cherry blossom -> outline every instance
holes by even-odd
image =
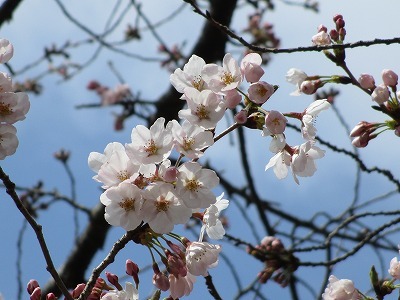
[[[111,105],[123,100],[131,94],[130,88],[129,85],[125,84],[119,84],[113,89],[105,89],[104,91],[100,92],[101,100],[102,100],[101,104],[104,106]]]
[[[131,181],[136,177],[140,166],[137,164],[133,164],[127,155],[124,149],[118,149],[115,150],[107,161],[107,163],[103,164],[98,172],[99,173],[92,178],[99,182],[103,183],[103,188],[107,189],[113,186],[116,186],[120,183],[128,180]]]
[[[4,122],[8,124],[12,124],[18,121],[25,119],[25,114],[29,111],[30,105],[29,99],[27,94],[22,92],[17,93],[9,92],[0,93],[0,122]]]
[[[272,135],[273,134],[281,134],[285,131],[287,120],[280,112],[273,110],[271,110],[267,115],[266,113],[265,123],[266,127]]]
[[[248,90],[249,97],[251,101],[257,104],[262,104],[266,102],[271,96],[275,91],[273,86],[272,85],[268,83],[263,81],[259,81],[251,84]]]
[[[394,257],[390,262],[390,266],[388,270],[389,274],[394,278],[396,279],[400,279],[400,263],[397,258],[398,257]]]
[[[287,81],[292,84],[296,85],[297,89],[297,90],[291,93],[290,95],[297,96],[301,94],[300,90],[301,86],[301,85],[308,77],[308,75],[304,72],[300,70],[295,68],[290,68],[292,69],[289,69],[286,75],[286,81]]]
[[[225,230],[221,222],[218,218],[222,210],[226,209],[229,204],[229,200],[223,199],[224,193],[223,193],[216,199],[216,203],[212,204],[205,210],[202,222],[203,222],[200,232],[199,242],[203,241],[204,232],[206,231],[207,235],[212,239],[222,239],[225,234]]]
[[[393,71],[388,69],[384,69],[382,72],[382,76],[383,82],[386,86],[393,87],[395,87],[398,83],[398,75]]]
[[[160,234],[172,232],[175,224],[183,224],[187,222],[192,214],[192,210],[184,205],[175,194],[173,185],[168,183],[163,183],[157,182],[152,185],[144,192],[143,197],[144,199],[141,213],[144,221],[148,223],[152,230]]]
[[[297,184],[300,184],[296,176],[305,177],[310,177],[315,173],[317,169],[314,160],[324,157],[325,151],[320,149],[319,147],[315,146],[313,141],[307,141],[301,145],[294,148],[295,152],[292,157],[292,162],[291,166],[294,179]]]
[[[15,153],[19,143],[18,139],[16,135],[17,130],[16,129],[13,125],[5,124],[0,124],[0,160],[2,160],[7,156],[9,156]]]
[[[0,39],[0,63],[2,64],[6,63],[12,58],[13,54],[14,51],[13,46],[7,39]]]
[[[210,129],[215,128],[218,121],[222,119],[225,111],[225,106],[222,100],[214,93],[210,90],[205,90],[200,92],[193,88],[186,88],[184,93],[188,105],[188,109],[180,110],[178,114],[180,118],[188,120],[190,123],[195,124],[204,128],[205,129]]]
[[[219,184],[219,178],[213,170],[205,169],[197,162],[186,162],[178,168],[179,172],[176,187],[177,193],[187,207],[192,208],[206,208],[217,201],[211,190],[213,188]]]
[[[381,85],[376,86],[371,95],[373,101],[374,101],[381,105],[389,99],[389,91],[387,87],[385,85],[381,84]]]
[[[169,274],[170,292],[171,298],[176,299],[189,295],[193,289],[194,282],[196,281],[196,277],[189,273],[187,273],[186,276],[176,276],[172,274]]]
[[[213,135],[210,131],[205,131],[202,127],[189,123],[186,119],[181,126],[176,120],[173,120],[173,127],[172,134],[174,138],[174,144],[177,150],[177,151],[191,159],[202,157],[203,153],[201,150],[214,144]]]
[[[231,54],[227,52],[223,59],[223,63],[222,67],[215,64],[209,64],[203,67],[203,79],[207,82],[209,87],[213,92],[218,93],[224,93],[227,91],[237,88],[242,81],[242,77],[241,70],[238,64]]]
[[[168,123],[166,128],[164,128],[165,119],[161,117],[157,119],[149,129],[142,125],[138,125],[132,130],[131,137],[132,143],[125,145],[127,154],[134,162],[146,164],[159,163],[166,159],[172,151],[173,143],[173,138],[171,132],[171,123]]]
[[[329,283],[325,291],[322,295],[323,300],[358,300],[359,298],[359,294],[358,290],[354,287],[354,285],[352,281],[347,279],[339,279],[332,275],[329,278]]]
[[[329,35],[326,31],[321,31],[312,37],[312,43],[315,45],[321,46],[322,45],[330,45],[331,43],[331,39]]]
[[[219,253],[222,249],[220,245],[216,245],[204,242],[192,242],[186,249],[185,255],[186,259],[186,265],[190,274],[197,276],[207,276],[209,267],[210,268],[216,267],[218,263],[218,257]]]
[[[364,74],[361,74],[358,80],[359,83],[362,88],[367,89],[374,89],[375,87],[375,81],[372,75],[363,73]]]
[[[246,81],[251,83],[259,81],[263,74],[264,74],[264,70],[261,66],[262,61],[262,57],[257,53],[249,53],[242,59],[240,67],[242,74],[242,75],[246,80]]]
[[[303,115],[302,120],[302,126],[301,130],[303,138],[307,140],[311,140],[315,139],[316,134],[317,130],[314,125],[314,122],[318,114],[322,111],[327,109],[331,106],[327,99],[320,99],[322,100],[317,100],[311,103],[306,109]]]
[[[10,76],[6,73],[2,72],[0,72],[0,93],[7,92],[12,92],[12,80]]]
[[[124,182],[117,186],[107,189],[100,197],[101,203],[106,206],[105,209],[105,219],[110,225],[123,227],[126,231],[132,230],[138,227],[142,221],[142,217],[140,216],[140,212],[142,204],[142,191],[136,186],[130,183]]]
[[[131,283],[127,282],[124,290],[118,291],[116,290],[110,291],[103,295],[100,299],[101,300],[139,300],[139,297],[137,289]]]
[[[278,179],[282,179],[287,177],[288,171],[288,167],[290,166],[291,160],[291,156],[287,151],[283,149],[277,153],[272,157],[268,163],[265,168],[265,171],[272,167],[273,167],[273,169],[274,173]]]
[[[96,152],[91,152],[89,155],[88,160],[88,164],[90,168],[94,172],[98,173],[101,167],[108,162],[112,154],[116,151],[125,151],[124,147],[121,143],[115,142],[111,143],[109,143],[106,147],[104,151],[104,154]]]
[[[186,87],[191,87],[196,89],[200,91],[207,89],[207,85],[204,81],[202,77],[202,69],[206,64],[204,60],[200,57],[196,55],[192,55],[188,62],[184,66],[183,71],[179,68],[175,70],[173,74],[170,75],[170,81],[177,91],[184,94]]]

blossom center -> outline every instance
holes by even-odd
[[[169,207],[169,201],[167,201],[163,196],[159,196],[155,204],[156,209],[160,212],[163,211],[167,211]]]
[[[196,113],[197,117],[201,120],[205,119],[209,119],[209,112],[203,104],[202,104],[198,106],[197,109]]]
[[[227,85],[228,85],[234,82],[234,78],[231,73],[227,72],[224,72],[222,76],[221,77],[222,82]]]
[[[0,104],[0,115],[5,116],[12,114],[13,111],[12,110],[10,107],[10,104],[6,104],[2,102]]]
[[[155,143],[153,139],[152,139],[148,141],[145,147],[144,148],[146,153],[147,151],[148,155],[148,156],[155,155],[157,153],[158,149],[158,148]]]
[[[257,93],[262,97],[264,97],[268,90],[265,88],[265,87],[261,86],[257,88]]]
[[[200,91],[202,90],[204,83],[204,82],[201,76],[199,75],[198,75],[194,77],[192,81],[192,86],[196,89]]]
[[[192,146],[193,146],[195,141],[194,140],[193,138],[184,138],[183,141],[183,149],[186,151],[192,150]]]
[[[125,170],[118,172],[117,176],[118,180],[120,180],[122,182],[128,179],[129,179],[130,176],[129,175],[127,171]]]
[[[119,206],[125,210],[127,212],[133,210],[135,210],[134,203],[135,203],[135,199],[130,198],[126,198],[121,202],[119,202]]]
[[[186,185],[185,186],[188,190],[192,191],[197,192],[202,186],[200,182],[194,179],[186,181]]]

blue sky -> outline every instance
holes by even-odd
[[[113,131],[113,108],[76,110],[75,105],[98,102],[96,95],[86,90],[86,83],[93,79],[112,87],[119,82],[106,63],[111,60],[134,92],[140,92],[143,99],[155,99],[169,87],[169,71],[159,69],[159,63],[146,63],[103,50],[96,62],[70,81],[61,82],[58,76],[50,76],[43,79],[44,91],[39,97],[31,96],[31,109],[24,121],[17,124],[20,145],[16,154],[3,161],[0,165],[17,185],[29,187],[42,180],[49,191],[55,189],[68,196],[70,191],[65,172],[52,155],[61,148],[72,151],[70,163],[77,180],[78,199],[83,205],[94,206],[99,200],[99,185],[90,178],[94,175],[87,166],[87,155],[93,151],[102,152],[108,142],[129,142],[131,129],[138,120],[132,119],[127,122],[125,130],[118,132]],[[354,162],[332,152],[318,162],[318,171],[313,178],[300,178],[300,187],[289,178],[279,181],[270,170],[264,173],[264,166],[272,155],[268,150],[269,141],[261,138],[257,132],[246,131],[251,143],[248,147],[257,185],[262,195],[280,203],[281,207],[295,214],[311,216],[318,210],[338,213],[351,202],[355,175]],[[346,40],[350,42],[394,37],[399,34],[396,25],[400,3],[393,1],[355,1],[321,1],[319,14],[277,2],[276,11],[266,14],[282,41],[282,47],[308,46],[320,23],[332,28],[332,16],[340,12],[346,20],[347,35]],[[27,0],[22,2],[12,22],[2,28],[1,37],[9,39],[16,49],[11,64],[16,70],[41,56],[44,47],[53,43],[62,44],[67,40],[81,40],[88,36],[64,19],[53,0]],[[311,74],[344,74],[320,53],[276,54],[262,79],[281,87],[265,108],[286,111],[301,111],[310,104],[311,96],[292,97],[288,94],[295,88],[284,81],[284,76],[289,68],[297,67]],[[16,294],[15,269],[17,233],[22,224],[22,218],[5,193],[1,190],[0,219],[4,227],[0,234],[3,255],[0,259],[0,275],[0,291],[7,300],[14,299]],[[71,211],[62,204],[58,204],[39,218],[56,264],[60,265],[72,246]],[[388,67],[399,73],[398,45],[354,49],[347,52],[348,64],[354,74],[371,73],[380,84],[380,71]],[[388,131],[359,152],[368,166],[378,165],[392,170],[395,176],[400,177],[398,158],[399,139]],[[359,120],[382,121],[384,117],[370,109],[371,101],[367,94],[346,85],[336,103],[349,126],[354,126]],[[199,34],[198,28],[204,21],[186,8],[180,19],[167,24],[158,32],[169,45],[186,41],[185,54]],[[49,277],[32,230],[28,229],[25,233],[23,263],[24,281],[34,277],[44,284]],[[93,30],[103,27],[110,7],[93,0],[83,1],[68,1],[68,7],[76,16]],[[228,140],[211,148],[208,158],[229,178],[239,181],[243,175],[237,171],[238,157],[236,150],[226,151]],[[317,127],[322,137],[346,148],[351,149],[345,130],[339,126],[333,111],[325,111],[318,119]],[[355,256],[353,263],[338,267],[338,277],[354,279],[363,291],[368,288],[368,270],[373,261],[361,265],[364,258]],[[365,176],[360,197],[367,200],[395,188],[378,176]],[[160,20],[166,12],[171,12],[181,1],[165,1],[145,0],[142,10],[153,20]],[[239,260],[244,254],[223,243],[231,256],[249,270],[241,274],[247,283],[251,281],[262,266],[253,259]],[[156,57],[158,43],[145,32],[142,44],[131,44],[130,51]],[[239,210],[233,205],[226,211],[231,220],[230,230],[255,243],[249,227],[234,222]],[[211,272],[225,300],[232,298],[231,290],[224,288],[224,276],[216,270]],[[130,246],[110,270],[120,274],[125,258],[137,253],[136,247]],[[89,46],[74,51],[74,59],[85,61],[93,51]],[[248,9],[234,15],[234,27],[239,30],[247,17]],[[118,228],[112,231],[107,240],[106,251],[124,231]],[[271,283],[262,290],[274,295],[283,291]],[[43,66],[14,80],[20,80],[36,75],[48,66]],[[306,273],[319,278],[318,270],[305,269]],[[110,40],[119,40],[123,34],[121,29]],[[94,259],[94,265],[98,264],[105,254],[101,253]],[[206,293],[204,285],[197,284],[200,295]],[[292,133],[293,144],[301,141],[296,134]],[[144,284],[143,295],[147,295],[151,287]],[[354,274],[354,264],[361,270]],[[396,253],[386,258],[387,264]],[[132,13],[125,18],[132,20]],[[227,268],[222,260],[222,268]],[[400,240],[397,234],[394,239]]]

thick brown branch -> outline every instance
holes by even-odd
[[[3,3],[0,7],[0,27],[5,23],[3,22],[7,22],[11,20],[14,12],[18,6],[22,1],[23,0],[7,0],[3,2]]]

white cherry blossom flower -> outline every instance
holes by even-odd
[[[270,132],[272,134],[281,134],[285,131],[287,120],[285,116],[281,113],[277,111],[273,110],[272,110],[266,115],[265,119],[265,123],[266,127]]]
[[[171,232],[175,224],[183,224],[187,222],[192,214],[192,210],[184,205],[183,205],[174,192],[174,185],[167,183],[156,182],[145,191],[143,195],[144,201],[142,207],[142,216],[144,221],[148,223],[152,230],[161,234]]]
[[[288,173],[288,167],[290,166],[291,160],[291,155],[285,150],[283,149],[277,153],[272,157],[268,163],[265,168],[265,171],[272,167],[275,174],[278,179],[282,179],[286,177]]]
[[[7,62],[12,58],[13,54],[14,51],[13,46],[7,39],[0,39],[0,63],[2,64]]]
[[[129,157],[135,162],[145,164],[160,163],[170,155],[173,145],[173,138],[171,132],[171,123],[167,124],[166,128],[164,127],[165,119],[161,117],[157,119],[149,129],[143,125],[139,125],[133,128],[131,135],[132,143],[125,145],[126,151]]]
[[[170,292],[171,298],[176,299],[189,295],[193,289],[194,282],[196,281],[196,277],[189,273],[188,273],[183,277],[178,275],[178,276],[172,275],[174,274],[169,274]]]
[[[186,119],[181,126],[176,120],[172,120],[173,124],[172,134],[174,138],[174,144],[177,151],[189,158],[193,159],[201,157],[204,154],[201,150],[214,144],[213,135],[210,131],[205,131],[202,127],[189,123]]]
[[[12,80],[10,76],[6,73],[2,72],[0,72],[0,93],[7,92],[12,92]]]
[[[218,263],[218,257],[219,253],[222,249],[220,245],[216,245],[204,242],[192,242],[186,249],[185,255],[186,259],[186,265],[190,274],[197,276],[207,276],[209,267],[210,268],[216,267]]]
[[[327,32],[323,31],[321,31],[312,37],[312,43],[315,45],[319,45],[317,46],[324,45],[329,45],[331,44],[331,40],[330,36]]]
[[[241,70],[238,64],[231,54],[227,52],[223,59],[223,63],[222,67],[215,64],[209,64],[203,67],[203,78],[208,85],[211,90],[216,93],[223,93],[223,94],[227,91],[237,88],[242,81],[242,77]]]
[[[271,96],[275,91],[274,86],[266,82],[262,81],[258,81],[251,84],[248,90],[249,97],[251,101],[257,104],[262,104],[266,102]]]
[[[257,53],[249,53],[242,59],[240,67],[242,74],[242,75],[246,80],[247,82],[251,83],[259,81],[262,76],[264,72],[263,68],[261,67],[262,61],[262,57]]]
[[[303,138],[307,140],[314,140],[316,135],[317,130],[313,124],[315,120],[317,115],[322,111],[327,109],[330,108],[331,104],[326,100],[328,99],[323,99],[321,100],[317,100],[313,102],[308,106],[303,115],[302,120],[302,126],[301,130]]]
[[[12,124],[18,121],[25,119],[25,114],[29,111],[30,105],[29,99],[27,94],[22,92],[17,93],[9,92],[0,93],[0,121],[8,124]]]
[[[98,173],[101,167],[108,162],[112,154],[116,151],[123,151],[125,150],[124,146],[120,143],[116,142],[112,142],[114,143],[109,143],[106,147],[104,151],[104,154],[96,152],[91,152],[89,155],[88,160],[88,164],[90,168],[94,172]]]
[[[127,155],[125,149],[119,149],[114,150],[110,157],[107,161],[107,163],[103,164],[98,172],[99,173],[92,178],[99,182],[103,183],[103,188],[107,189],[113,186],[116,186],[122,182],[127,181],[132,181],[137,175],[140,166],[137,164],[133,164]]]
[[[203,169],[201,165],[196,162],[186,162],[178,168],[179,172],[176,185],[177,194],[187,207],[195,209],[198,208],[206,208],[212,204],[217,200],[211,190],[213,188],[219,184],[219,178],[213,170],[207,169]]]
[[[358,290],[354,287],[354,285],[352,281],[347,279],[339,279],[332,275],[329,278],[329,283],[325,291],[322,295],[323,300],[358,300],[359,298],[359,294]]]
[[[291,164],[293,176],[296,183],[299,184],[297,176],[304,177],[310,177],[315,173],[317,169],[314,160],[324,157],[325,151],[320,149],[319,147],[315,146],[313,141],[307,141],[301,145],[294,148],[295,152],[292,157],[292,164]]]
[[[394,278],[399,280],[400,278],[400,263],[397,258],[398,257],[394,257],[390,262],[390,268],[388,270],[389,274]]]
[[[183,93],[187,87],[191,87],[196,89],[200,91],[207,89],[207,85],[202,78],[202,69],[206,64],[204,60],[200,57],[196,55],[192,55],[188,62],[184,66],[183,71],[179,68],[175,70],[173,74],[170,75],[170,82],[175,88],[178,92]]]
[[[205,210],[203,218],[203,224],[201,228],[200,233],[199,242],[203,241],[204,232],[206,232],[208,236],[212,239],[222,239],[225,234],[225,230],[221,222],[218,218],[222,210],[226,209],[229,204],[229,200],[223,199],[224,193],[223,193],[216,199],[216,203],[211,205]]]
[[[13,125],[5,124],[0,124],[0,160],[4,160],[6,156],[9,156],[15,153],[19,143],[18,139],[16,135],[17,130],[16,129]]]
[[[106,206],[105,209],[105,219],[110,225],[123,227],[126,231],[132,230],[138,227],[142,221],[142,218],[140,214],[142,203],[142,191],[136,186],[130,183],[124,182],[119,185],[108,189],[100,197],[101,203]]]
[[[215,128],[219,120],[221,120],[225,112],[225,105],[223,101],[214,93],[210,90],[205,90],[200,92],[193,88],[186,88],[184,93],[188,105],[188,109],[181,110],[178,114],[180,118],[188,120],[190,123],[195,124],[204,128],[205,129],[210,129]]]
[[[297,89],[297,90],[291,93],[290,95],[297,96],[301,94],[301,85],[308,77],[308,75],[304,72],[301,70],[294,68],[290,68],[292,69],[289,69],[286,75],[286,81],[287,81],[292,84],[296,85]]]
[[[390,95],[388,88],[383,84],[376,86],[371,95],[372,100],[381,105],[382,104],[388,100]]]
[[[120,291],[116,290],[113,290],[108,292],[101,297],[100,300],[139,300],[138,290],[134,287],[132,283],[126,282],[125,289]]]

